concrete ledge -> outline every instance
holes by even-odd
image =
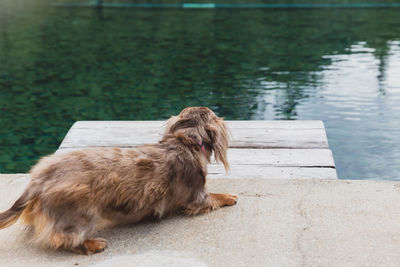
[[[400,184],[395,182],[379,181],[305,180],[274,180],[210,179],[209,184],[210,191],[235,193],[239,195],[238,204],[206,215],[195,217],[176,216],[153,223],[147,223],[105,230],[97,234],[109,240],[109,248],[103,253],[91,256],[79,256],[61,251],[56,252],[33,247],[26,243],[27,232],[20,223],[0,231],[0,264],[6,266],[161,266],[239,266],[400,266]],[[8,208],[23,190],[29,180],[29,175],[0,175],[0,211]]]

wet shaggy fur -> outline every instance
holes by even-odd
[[[228,194],[212,194],[207,192],[205,187],[208,164],[213,152],[216,161],[223,163],[228,170],[226,154],[228,146],[228,130],[223,120],[215,115],[210,109],[202,107],[190,107],[185,109],[177,116],[171,117],[167,122],[166,129],[161,141],[156,144],[144,145],[131,149],[110,148],[88,149],[62,154],[55,154],[42,158],[30,171],[32,179],[26,190],[10,209],[0,214],[0,229],[10,226],[20,217],[34,229],[34,241],[38,244],[56,249],[63,248],[82,254],[90,254],[102,251],[107,245],[107,240],[91,237],[97,229],[111,225],[132,223],[151,218],[160,218],[176,211],[181,211],[189,215],[205,213],[223,206],[236,204],[236,196]]]

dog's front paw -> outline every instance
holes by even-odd
[[[224,194],[225,196],[225,206],[231,206],[236,204],[237,202],[237,198],[239,198],[235,195],[228,194]]]
[[[236,204],[237,202],[237,198],[239,198],[235,195],[227,194],[211,194],[214,199],[216,199],[220,207],[227,206],[231,206]]]

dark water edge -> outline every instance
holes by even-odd
[[[0,173],[26,172],[39,157],[55,151],[71,125],[78,120],[146,120],[165,119],[187,106],[208,106],[221,116],[230,119],[322,119],[325,123],[340,179],[400,179],[400,22],[399,9],[232,10],[147,10],[48,8],[48,1],[34,2],[18,0],[0,3],[0,34]]]

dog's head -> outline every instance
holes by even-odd
[[[169,135],[180,134],[197,142],[201,142],[204,146],[208,154],[209,153],[214,152],[214,157],[216,161],[222,163],[227,171],[229,168],[226,155],[229,144],[229,138],[228,129],[222,118],[218,118],[213,111],[206,107],[188,107],[181,111],[181,113],[177,116],[173,116],[168,120],[164,136]]]

